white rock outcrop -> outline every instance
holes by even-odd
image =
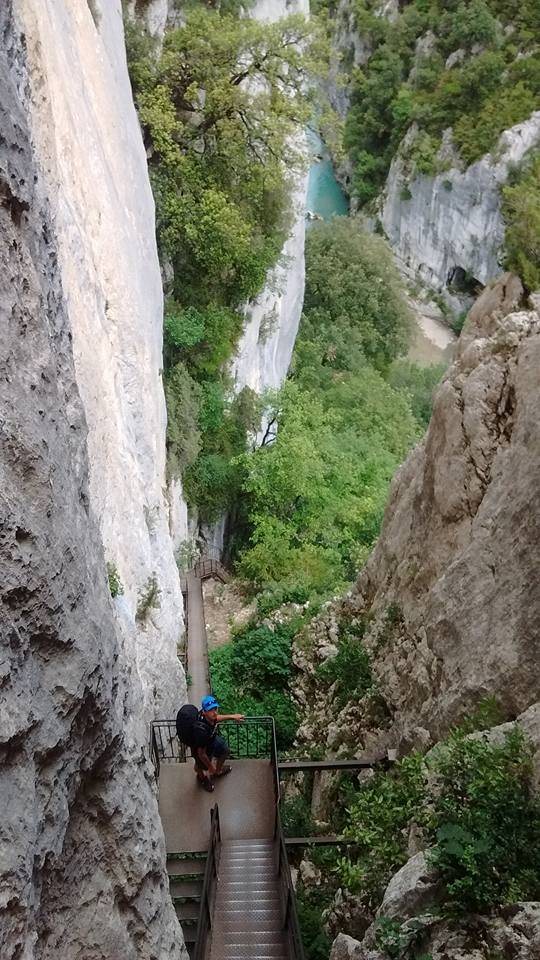
[[[185,682],[176,658],[176,640],[182,625],[182,604],[164,506],[164,403],[160,381],[161,299],[152,203],[141,139],[131,99],[124,52],[120,0],[10,0],[0,6],[0,305],[3,335],[0,356],[0,805],[0,954],[3,960],[179,960],[187,955],[169,894],[153,773],[145,754],[150,716],[175,706],[185,696]],[[160,607],[150,607],[145,627],[135,619],[140,594],[154,574],[160,590]],[[106,560],[116,566],[125,594],[112,601],[107,584]]]
[[[154,210],[144,151],[126,68],[121,3],[78,0],[74,3],[18,1],[17,6],[26,37],[32,94],[31,124],[34,144],[54,219],[60,274],[71,321],[77,382],[87,421],[90,468],[90,503],[99,523],[107,560],[116,567],[125,592],[116,604],[116,614],[132,651],[132,665],[139,671],[144,700],[143,717],[170,714],[185,692],[181,668],[175,664],[176,643],[183,629],[182,597],[168,528],[168,509],[164,499],[166,410],[161,380],[162,354],[162,291],[154,228]],[[137,622],[137,608],[155,576],[159,590],[158,605],[150,608],[144,626]]]
[[[528,120],[503,133],[495,150],[464,170],[454,167],[435,177],[417,176],[411,179],[407,172],[406,162],[399,154],[393,161],[384,192],[381,215],[382,225],[402,269],[413,280],[421,279],[434,290],[445,291],[456,270],[465,272],[484,285],[495,278],[501,271],[501,254],[504,237],[504,225],[501,213],[501,187],[506,183],[510,169],[520,164],[526,153],[540,141],[540,110]]]
[[[305,273],[304,262],[305,216],[308,174],[307,170],[296,177],[291,202],[294,215],[293,225],[277,266],[270,274],[265,287],[256,300],[247,307],[244,328],[232,366],[232,374],[237,393],[247,386],[259,393],[269,388],[277,389],[286,377],[299,325],[303,302]],[[309,14],[309,0],[257,0],[250,10],[250,16],[260,20],[275,21],[292,13]],[[303,136],[298,138],[297,147],[307,155],[307,145]]]

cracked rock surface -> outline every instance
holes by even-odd
[[[394,478],[380,539],[349,597],[330,605],[296,648],[295,660],[301,671],[296,694],[305,719],[299,734],[308,740],[313,729],[326,731],[326,746],[337,753],[345,744],[359,752],[394,747],[403,752],[435,742],[485,696],[495,696],[506,719],[512,719],[537,701],[540,682],[540,602],[535,575],[540,559],[540,511],[537,492],[540,469],[540,425],[538,415],[538,371],[540,367],[540,317],[536,309],[522,309],[522,288],[516,277],[506,275],[484,292],[471,311],[458,345],[457,357],[437,391],[429,430]],[[365,640],[372,657],[380,694],[377,717],[368,699],[347,705],[339,714],[317,680],[316,665],[327,657],[342,618],[370,618]]]
[[[110,597],[105,569],[107,543],[96,489],[106,469],[92,461],[99,421],[97,406],[88,403],[88,381],[81,386],[84,357],[73,355],[88,286],[74,306],[74,288],[66,274],[69,211],[73,196],[69,179],[59,183],[65,208],[62,223],[48,177],[54,166],[54,156],[43,165],[36,138],[36,99],[48,103],[47,74],[37,74],[28,53],[50,38],[24,33],[26,4],[8,2],[0,6],[0,349],[0,939],[1,960],[179,960],[187,954],[168,892],[163,834],[159,822],[153,773],[143,752],[147,727],[143,707],[153,696],[143,689],[144,670],[134,654],[133,637]],[[83,231],[70,249],[83,282],[87,254]],[[87,2],[70,3],[70,15],[87,29],[90,14]],[[101,356],[100,313],[94,312],[94,348]],[[74,93],[77,77],[64,74],[62,83]],[[55,13],[67,15],[67,7],[56,2]],[[75,49],[74,35],[60,38]],[[100,380],[94,380],[94,395],[100,396]],[[88,209],[88,217],[99,216],[97,206]],[[103,294],[98,285],[92,288],[96,300]],[[58,131],[51,119],[49,135]],[[41,15],[52,12],[40,3]]]

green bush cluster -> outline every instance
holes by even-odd
[[[304,310],[288,382],[276,396],[268,398],[270,418],[279,429],[263,446],[241,459],[248,545],[240,545],[237,572],[261,594],[261,611],[288,600],[312,603],[349,583],[364,562],[380,528],[389,482],[400,462],[423,431],[428,413],[430,388],[442,371],[421,373],[408,365],[397,388],[392,385],[393,362],[406,349],[412,321],[386,242],[363,231],[357,221],[344,219],[314,226],[309,231],[306,248],[306,286]],[[412,405],[420,411],[418,420],[414,415]]]
[[[297,727],[296,713],[288,693],[288,686],[292,671],[291,643],[298,626],[298,621],[272,627],[258,625],[247,627],[237,633],[231,642],[210,652],[210,669],[213,691],[219,701],[229,709],[239,710],[248,715],[271,715],[275,719],[278,748],[282,750],[287,749],[293,742]]]
[[[136,621],[144,627],[147,622],[152,609],[158,609],[160,606],[160,598],[161,592],[156,575],[152,574],[147,580],[144,585],[139,591],[136,612]]]
[[[328,960],[332,943],[331,938],[325,933],[321,920],[322,911],[328,907],[331,896],[326,887],[321,888],[315,887],[306,888],[300,882],[296,889],[296,905],[306,960]]]
[[[346,122],[344,142],[354,164],[353,189],[363,205],[376,196],[386,177],[390,162],[397,152],[406,132],[415,124],[416,135],[410,137],[404,154],[413,172],[431,174],[438,170],[437,154],[443,130],[452,127],[454,142],[465,163],[470,164],[494,148],[502,131],[528,118],[540,105],[540,12],[536,0],[527,0],[521,5],[489,0],[414,0],[402,6],[399,17],[389,21],[377,15],[370,0],[356,0],[355,10],[358,28],[370,43],[372,52],[368,63],[352,75],[351,106]],[[417,41],[428,33],[435,38],[423,55],[417,53]],[[446,67],[447,58],[454,53],[455,61]]]
[[[174,281],[164,320],[165,385],[168,414],[168,462],[170,475],[182,474],[187,501],[198,507],[201,520],[211,521],[231,505],[238,493],[239,477],[231,460],[245,449],[246,433],[254,423],[243,423],[246,404],[233,401],[224,370],[234,350],[242,327],[242,304],[258,293],[279,255],[290,224],[290,177],[302,160],[291,135],[307,118],[306,79],[318,62],[316,30],[300,16],[291,16],[273,25],[238,16],[238,4],[231,0],[218,9],[197,4],[187,7],[182,25],[167,32],[161,49],[132,21],[126,20],[126,41],[132,86],[145,139],[156,206],[157,232],[161,258],[173,266]]]
[[[373,686],[373,677],[370,658],[362,643],[364,625],[360,623],[355,625],[349,624],[340,626],[337,648],[337,654],[323,662],[317,669],[317,677],[329,686],[334,685],[333,699],[338,707],[342,708],[348,703],[360,700]]]
[[[118,596],[123,595],[124,591],[123,587],[117,567],[113,562],[107,562],[106,566],[109,590],[112,598],[114,599]]]
[[[466,738],[461,731],[454,734],[436,761],[438,788],[433,800],[431,829],[436,841],[430,858],[441,874],[446,886],[446,901],[450,908],[459,912],[485,912],[501,904],[523,900],[537,900],[540,896],[540,800],[532,790],[532,749],[517,727],[500,742],[490,745],[481,735],[478,739]]]
[[[353,857],[342,857],[338,862],[339,875],[345,886],[359,893],[363,901],[373,910],[378,906],[385,888],[394,872],[407,861],[407,827],[412,820],[422,819],[422,810],[426,795],[423,761],[421,754],[413,754],[401,760],[389,773],[380,773],[360,791],[348,810],[348,824],[343,834],[355,843],[356,852]]]
[[[484,913],[503,904],[523,900],[536,900],[540,895],[540,799],[533,789],[531,746],[517,727],[493,744],[482,734],[471,736],[465,731],[483,720],[479,717],[451,734],[426,761],[418,753],[401,760],[390,772],[378,774],[350,803],[345,834],[355,844],[355,853],[338,861],[338,874],[344,884],[357,892],[369,908],[375,909],[391,876],[407,860],[407,830],[413,821],[421,827],[430,848],[429,859],[439,872],[445,887],[443,908],[452,913]]]
[[[535,291],[540,289],[540,152],[533,151],[503,189],[503,213],[506,225],[505,246],[508,267],[518,273],[530,290]]]

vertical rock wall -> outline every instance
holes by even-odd
[[[168,526],[168,514],[164,498],[166,413],[162,384],[162,290],[154,231],[154,211],[144,152],[126,68],[120,0],[63,2],[19,0],[17,7],[26,38],[31,92],[31,125],[37,159],[54,220],[60,274],[71,323],[77,382],[88,425],[90,502],[99,524],[107,560],[117,568],[125,593],[115,602],[116,615],[132,647],[132,660],[142,682],[145,718],[171,712],[185,690],[180,669],[175,663],[175,646],[183,630],[182,601]],[[137,622],[137,610],[154,577],[158,584],[158,605],[150,608],[144,624]]]
[[[406,172],[406,165],[399,155],[393,160],[386,185],[381,215],[384,230],[404,272],[413,279],[420,278],[431,287],[443,291],[455,275],[457,269],[470,274],[484,285],[498,276],[504,237],[504,224],[501,213],[501,187],[507,182],[509,171],[519,165],[528,151],[540,141],[540,112],[536,112],[529,120],[514,127],[503,134],[496,150],[463,171],[457,164],[436,177],[418,176],[411,181]],[[403,199],[403,188],[408,187],[407,199]]]
[[[52,1],[7,0],[0,8],[0,313],[3,333],[0,351],[0,805],[0,955],[3,960],[160,960],[187,956],[169,895],[153,774],[144,753],[149,715],[182,699],[184,679],[175,659],[175,637],[181,626],[181,603],[163,506],[164,410],[159,378],[161,310],[151,197],[124,61],[120,2]],[[155,570],[161,589],[161,603],[144,630],[134,622],[138,589]],[[109,595],[105,559],[115,562],[126,592],[114,602]]]
[[[291,232],[284,246],[280,261],[268,278],[267,283],[260,295],[247,309],[245,326],[232,367],[232,372],[237,392],[247,386],[259,393],[268,388],[277,389],[286,377],[292,354],[302,311],[305,273],[304,261],[305,218],[307,183],[307,170],[296,178],[292,196],[294,218]],[[260,20],[274,21],[293,13],[309,14],[309,0],[257,0],[249,15]],[[303,137],[299,138],[298,146],[305,151],[307,158],[307,147]]]

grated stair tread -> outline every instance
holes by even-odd
[[[169,887],[171,896],[174,900],[176,898],[193,899],[200,899],[202,888],[202,880],[190,881],[185,882],[182,880],[178,881],[176,880],[171,881]]]
[[[231,842],[223,844],[220,860],[211,952],[211,960],[288,960],[288,952],[282,928],[282,908],[274,858],[274,846],[271,841],[261,840]]]

